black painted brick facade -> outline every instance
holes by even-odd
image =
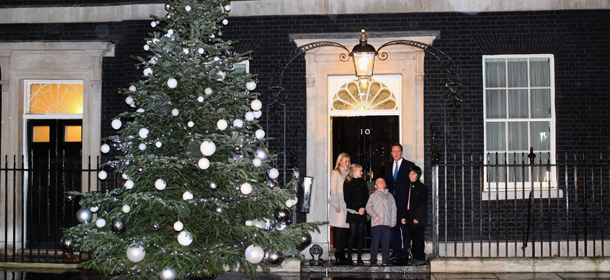
[[[430,166],[430,145],[429,126],[435,126],[441,154],[448,152],[482,153],[483,143],[482,88],[482,55],[491,54],[536,53],[553,53],[555,57],[557,151],[561,153],[610,151],[610,129],[606,122],[610,117],[610,96],[608,88],[610,79],[610,56],[607,51],[610,41],[610,10],[580,10],[575,11],[501,12],[472,14],[452,13],[421,13],[399,14],[273,16],[229,18],[230,24],[223,29],[224,39],[234,39],[249,43],[256,42],[250,67],[251,72],[259,75],[259,90],[266,92],[276,63],[296,47],[287,35],[301,33],[357,32],[364,27],[369,32],[394,31],[440,31],[440,36],[432,45],[444,52],[456,62],[465,91],[463,107],[454,117],[445,107],[445,100],[440,92],[447,78],[438,62],[429,56],[426,57],[425,94],[426,166]],[[148,20],[100,23],[29,24],[0,24],[0,41],[81,40],[107,40],[117,43],[115,57],[104,58],[103,73],[103,137],[114,133],[109,126],[111,117],[128,108],[117,90],[140,78],[141,71],[135,69],[135,61],[129,57],[148,55],[142,48],[146,34],[152,30]],[[286,151],[292,152],[293,136],[297,135],[299,168],[305,169],[305,139],[306,133],[304,59],[301,57],[294,61],[283,77],[288,99],[282,100],[286,106],[287,129],[282,128],[283,112],[276,117],[264,111],[263,124],[269,121],[268,135],[278,139],[270,146],[277,151],[283,151],[283,135],[288,137]],[[78,5],[77,0],[56,2]],[[263,100],[269,101],[269,96],[262,96]],[[447,133],[442,129],[447,123]]]

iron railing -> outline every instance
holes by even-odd
[[[66,195],[65,191],[104,191],[112,189],[120,183],[113,175],[103,181],[98,180],[97,175],[100,169],[100,158],[94,160],[89,156],[85,165],[80,166],[80,160],[76,164],[64,164],[55,162],[44,167],[34,168],[29,168],[25,157],[5,156],[0,161],[0,258],[0,262],[70,263],[82,262],[88,258],[87,253],[75,252],[63,252],[59,246],[59,242],[62,236],[61,229],[70,227],[77,224],[75,212],[79,209],[78,198]]]
[[[610,233],[610,222],[607,218],[610,211],[610,154],[568,154],[553,156],[548,153],[536,153],[508,154],[489,154],[484,157],[473,155],[464,159],[455,156],[432,167],[433,254],[438,257],[604,257],[610,255],[610,245],[607,240]]]

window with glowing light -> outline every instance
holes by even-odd
[[[347,83],[342,86],[334,96],[332,102],[331,110],[355,110],[359,111],[368,110],[375,110],[398,111],[398,103],[394,94],[384,84],[374,80],[366,80],[355,80]]]
[[[529,164],[530,146],[536,155],[535,164],[555,163],[555,121],[554,98],[555,94],[554,79],[554,57],[550,55],[498,55],[498,56],[483,56],[483,89],[485,150],[486,157],[485,162],[495,166],[486,169],[486,190],[502,189],[515,190],[545,187],[556,187],[555,167],[525,167],[524,164]],[[506,167],[506,165],[521,165],[521,167]]]
[[[27,82],[26,85],[28,91],[27,114],[83,114],[83,86],[82,82],[53,82],[45,81],[43,82]]]

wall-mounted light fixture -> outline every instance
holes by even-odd
[[[367,43],[369,35],[365,31],[363,28],[358,36],[359,40],[359,44],[355,45],[349,55],[352,57],[355,67],[355,71],[356,75],[359,79],[368,78],[373,75],[375,59],[377,52],[373,46]]]

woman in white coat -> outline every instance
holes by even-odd
[[[336,165],[330,176],[330,196],[328,201],[331,206],[329,213],[329,225],[333,227],[333,244],[335,248],[335,254],[336,264],[346,264],[345,250],[345,246],[349,229],[349,225],[346,221],[346,216],[347,212],[343,194],[343,183],[349,167],[350,165],[350,156],[346,153],[341,153],[336,160]]]

